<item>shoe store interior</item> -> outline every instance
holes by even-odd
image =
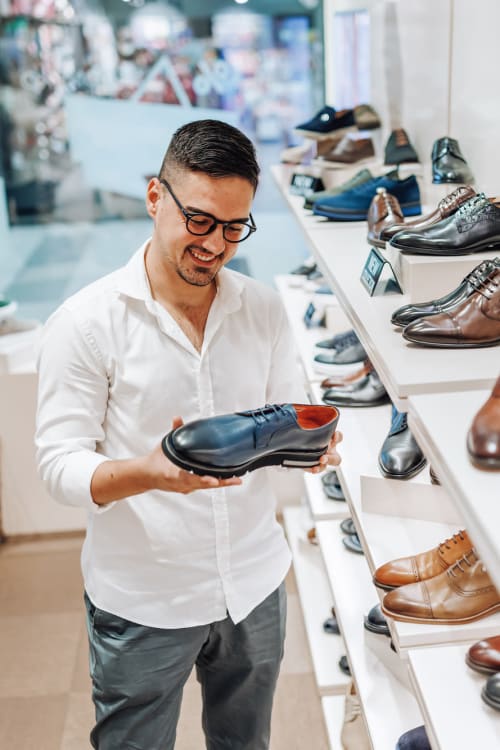
[[[40,475],[36,445],[39,349],[46,321],[66,299],[125,264],[153,232],[145,188],[158,173],[170,138],[181,125],[197,120],[221,120],[241,130],[253,142],[261,171],[251,215],[257,227],[227,267],[276,291],[294,341],[301,378],[311,406],[333,408],[341,435],[339,465],[316,473],[261,462],[276,494],[276,517],[286,537],[293,561],[285,581],[288,607],[284,652],[272,708],[270,741],[210,743],[202,725],[202,692],[194,670],[185,683],[175,742],[175,750],[300,750],[498,750],[500,746],[500,185],[495,144],[500,114],[498,90],[500,4],[493,0],[257,0],[0,0],[0,748],[15,750],[78,750],[101,747],[89,738],[96,719],[80,556],[91,511],[55,502]]]

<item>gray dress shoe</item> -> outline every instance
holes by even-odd
[[[331,405],[354,407],[371,407],[389,403],[390,399],[385,388],[376,372],[372,371],[364,378],[341,387],[332,387],[325,391],[322,398],[325,403]]]

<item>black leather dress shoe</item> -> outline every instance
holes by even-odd
[[[341,486],[337,476],[336,471],[331,471],[322,476],[322,483],[324,492],[329,499],[337,501],[345,501],[345,497]]]
[[[380,603],[373,606],[364,618],[364,626],[366,630],[372,632],[390,637],[390,631],[386,619],[382,613]]]
[[[340,529],[341,529],[343,533],[349,535],[357,533],[357,531],[353,521],[352,518],[347,518],[342,521],[340,525]]]
[[[489,677],[482,691],[481,696],[484,702],[486,702],[491,707],[499,711],[500,711],[500,673],[496,673]]]
[[[385,154],[384,165],[390,165],[405,163],[419,162],[418,156],[404,129],[399,128],[392,131],[386,144],[385,149]]]
[[[330,634],[339,634],[340,636],[340,631],[337,619],[333,610],[332,615],[326,619],[323,623],[323,627],[324,631]]]
[[[351,130],[355,130],[355,122],[353,110],[349,109],[340,111],[326,105],[314,115],[310,120],[299,125],[295,126],[295,130],[314,136],[339,133]]]
[[[446,312],[454,307],[465,299],[474,291],[476,282],[483,281],[495,267],[500,267],[500,256],[491,261],[487,260],[483,261],[470,272],[462,281],[458,287],[441,298],[427,302],[418,303],[411,305],[406,305],[397,309],[392,315],[391,322],[394,325],[404,327],[415,320],[419,318]]]
[[[354,533],[355,534],[350,534],[343,537],[342,541],[344,545],[349,551],[354,552],[358,554],[364,554],[364,553],[358,534]]]
[[[395,235],[390,242],[391,246],[397,248],[404,254],[412,254],[446,256],[455,256],[490,250],[500,245],[500,205],[489,201],[482,192],[460,207],[454,214],[421,232],[414,232],[402,231]]]
[[[326,390],[323,395],[322,400],[329,405],[343,405],[349,407],[371,407],[389,403],[390,399],[385,388],[376,372],[372,371],[365,377],[360,380],[350,383],[344,387],[333,387]]]
[[[264,466],[278,465],[303,468],[317,465],[335,431],[339,415],[334,407],[297,404],[277,405],[267,405],[259,409],[201,419],[186,424],[168,433],[162,440],[162,449],[168,459],[181,468],[199,475],[206,475],[224,478],[241,475]]]
[[[385,477],[396,479],[409,479],[422,470],[427,462],[409,429],[407,422],[407,413],[399,412],[393,405],[391,427],[380,451],[378,461],[380,470]]]
[[[455,183],[466,184],[474,181],[472,173],[461,151],[457,140],[449,137],[443,137],[435,141],[432,150],[432,171],[433,183],[437,184],[448,183]]]
[[[351,673],[348,661],[346,655],[344,655],[338,660],[338,665],[341,671],[345,674],[349,676],[351,675]]]

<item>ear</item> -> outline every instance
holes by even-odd
[[[156,216],[161,195],[161,184],[158,179],[159,178],[154,177],[148,182],[146,193],[146,208],[150,217],[154,219]]]

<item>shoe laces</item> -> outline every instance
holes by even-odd
[[[265,406],[257,409],[243,412],[240,412],[240,414],[252,417],[257,425],[271,421],[277,416],[288,416],[288,412],[285,410],[284,405],[276,404],[265,404]]]
[[[439,209],[447,210],[453,208],[457,200],[459,200],[463,195],[468,194],[469,190],[467,187],[460,186],[455,190],[451,193],[440,200],[438,206]]]
[[[443,553],[445,548],[449,550],[452,549],[452,545],[458,545],[461,541],[465,541],[464,530],[461,530],[455,534],[450,538],[445,540],[439,545],[438,549],[440,553]]]
[[[409,139],[407,134],[404,129],[395,129],[394,132],[395,138],[395,142],[398,147],[409,145]]]
[[[344,336],[342,339],[338,340],[335,345],[335,349],[339,352],[355,344],[359,343],[359,340],[355,332],[350,332]]]
[[[463,567],[465,564],[468,568],[472,568],[479,560],[479,558],[476,553],[474,548],[463,555],[460,559],[456,561],[454,565],[449,568],[447,572],[449,576],[454,577],[459,577],[461,573],[467,573],[467,568]],[[484,571],[484,565],[483,568]]]
[[[392,211],[393,212],[398,209],[395,196],[388,192],[385,187],[377,188],[377,194],[380,195],[384,202],[388,213]]]
[[[471,284],[476,291],[488,299],[491,294],[495,292],[500,285],[500,275],[498,267],[495,267],[485,278],[475,277],[470,279]]]
[[[403,430],[408,427],[407,417],[407,413],[397,411],[393,406],[394,410],[391,426],[390,433],[391,435]]]
[[[485,193],[479,193],[461,206],[458,209],[455,215],[457,219],[463,219],[466,224],[475,214],[476,214],[489,203]]]

